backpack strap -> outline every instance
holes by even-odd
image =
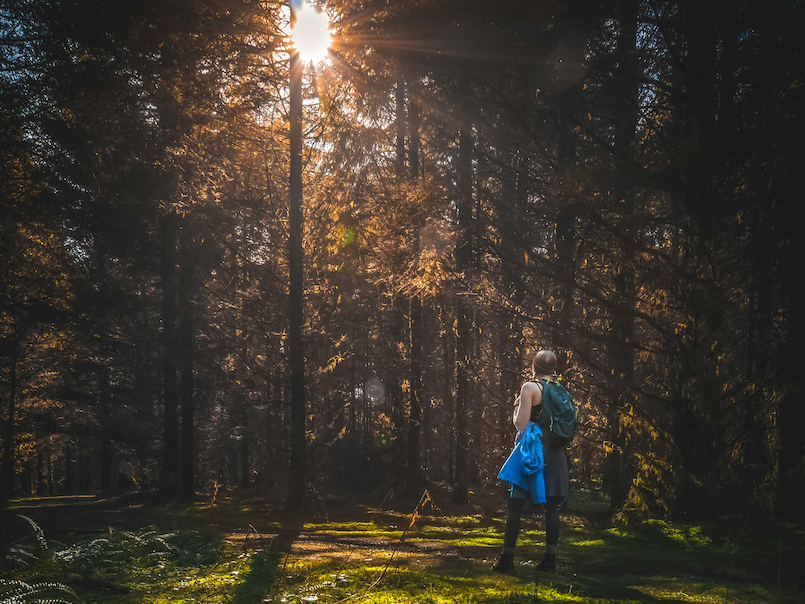
[[[538,386],[542,395],[542,400],[540,406],[532,406],[531,416],[531,420],[539,425],[542,420],[545,399],[544,398],[544,385],[543,380],[538,379],[534,381]]]

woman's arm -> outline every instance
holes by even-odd
[[[513,418],[514,425],[518,431],[522,431],[527,427],[531,417],[531,408],[541,405],[541,391],[538,385],[533,382],[527,382],[522,386],[519,398],[519,403],[515,408]]]

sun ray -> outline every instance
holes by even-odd
[[[329,19],[325,11],[318,11],[302,1],[295,10],[296,19],[291,32],[293,47],[298,50],[303,61],[318,62],[327,57],[332,38],[329,28],[330,24]]]

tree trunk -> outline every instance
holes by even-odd
[[[398,344],[404,337],[404,313],[400,306],[406,300],[401,296],[393,296],[389,313],[389,327],[390,331],[387,352],[387,357],[390,361],[390,365],[387,370],[387,375],[389,379],[388,393],[391,404],[392,471],[394,483],[402,489],[406,478],[407,449],[406,445],[405,418],[406,413],[402,387],[402,376],[397,372],[404,367]]]
[[[610,403],[607,415],[609,438],[613,445],[606,456],[605,465],[608,481],[611,509],[618,509],[626,501],[631,481],[630,459],[626,450],[626,437],[623,416],[630,404],[634,369],[635,320],[632,311],[635,301],[634,247],[628,242],[636,236],[631,226],[635,212],[635,184],[632,176],[635,172],[634,149],[639,108],[638,102],[637,23],[638,0],[622,0],[620,25],[617,40],[616,59],[619,69],[617,73],[620,77],[615,84],[614,139],[615,185],[613,195],[625,242],[620,245],[613,281],[619,307],[613,311],[613,338],[611,361],[615,395]]]
[[[180,313],[179,371],[180,375],[181,421],[182,436],[181,441],[181,498],[190,500],[195,496],[196,486],[195,468],[196,464],[194,412],[195,408],[194,385],[194,354],[195,342],[193,280],[194,256],[192,227],[190,219],[186,217],[183,221],[180,235],[181,257],[178,298],[178,309]]]
[[[288,352],[291,382],[291,443],[289,484],[286,505],[289,511],[300,511],[305,505],[307,489],[306,454],[306,392],[304,343],[303,339],[304,319],[303,306],[304,302],[303,235],[302,156],[302,87],[303,65],[298,51],[291,55],[290,70],[290,138],[291,144],[290,159],[289,262],[289,323]]]
[[[692,315],[681,342],[679,389],[680,395],[674,402],[674,440],[677,448],[680,480],[677,486],[676,513],[692,520],[717,518],[716,484],[719,449],[723,443],[723,426],[712,420],[721,396],[701,357],[702,341],[713,315],[721,310],[713,303],[698,308],[691,307]],[[712,189],[711,177],[713,141],[716,111],[716,68],[718,51],[716,7],[713,3],[702,2],[682,5],[682,27],[688,35],[684,116],[687,136],[696,143],[696,154],[685,167],[686,188],[681,192],[680,199],[694,219],[696,234],[704,247],[717,235],[720,217],[714,214],[710,204]],[[689,298],[712,298],[713,289],[706,278],[687,284],[691,291]]]
[[[0,512],[4,512],[7,508],[9,499],[13,496],[14,484],[15,446],[14,442],[15,434],[17,395],[17,349],[16,332],[12,336],[12,352],[10,364],[8,411],[6,417],[3,450],[3,461],[0,467]]]
[[[30,496],[32,489],[32,471],[30,458],[22,464],[22,471],[20,477],[20,491],[23,496]]]
[[[411,297],[409,311],[410,355],[410,395],[409,400],[410,410],[408,426],[407,455],[406,492],[411,496],[420,496],[420,480],[421,456],[420,446],[421,428],[422,393],[422,306],[419,293],[414,292]],[[410,116],[410,177],[415,180],[418,175],[419,112],[412,98],[409,110]],[[417,262],[420,251],[420,235],[418,227],[415,233],[414,262]]]
[[[803,379],[802,360],[805,356],[805,321],[803,317],[804,304],[801,269],[805,264],[805,244],[791,235],[787,240],[785,257],[789,257],[784,286],[783,298],[787,316],[787,328],[782,355],[781,377],[786,387],[786,391],[779,406],[778,419],[780,447],[778,456],[779,472],[775,502],[775,512],[782,516],[798,521],[802,521],[805,496],[805,440],[802,435],[802,428],[805,424],[805,383]],[[790,184],[792,194],[787,197],[789,206],[787,215],[797,216],[801,200],[792,192],[801,191],[801,176],[797,175]],[[800,222],[793,219],[791,229],[799,229]]]
[[[746,264],[748,271],[746,277],[749,301],[747,305],[745,346],[746,380],[755,387],[744,403],[743,465],[741,480],[743,495],[750,501],[756,488],[762,484],[766,476],[764,457],[764,445],[767,439],[764,428],[764,420],[768,392],[762,385],[767,382],[769,372],[768,361],[769,355],[774,346],[771,336],[774,331],[773,323],[775,311],[772,300],[772,289],[767,277],[774,272],[766,253],[754,253]],[[764,208],[760,207],[752,221],[749,235],[750,249],[764,250],[762,233],[765,232]]]
[[[405,176],[405,134],[407,127],[407,120],[405,106],[405,82],[404,77],[400,74],[395,90],[395,99],[396,105],[395,109],[396,117],[396,161],[395,165],[398,182],[401,182]]]
[[[53,468],[52,445],[52,438],[49,434],[46,446],[47,470],[47,493],[52,496],[54,494],[53,483]]]
[[[77,471],[77,487],[78,493],[83,494],[87,492],[86,477],[86,456],[84,452],[83,442],[83,438],[79,436],[77,440],[77,453],[76,457]]]
[[[410,399],[410,412],[408,426],[407,453],[406,492],[412,496],[420,495],[420,469],[421,463],[420,454],[421,416],[422,405],[421,400],[421,377],[422,373],[421,360],[422,351],[421,336],[422,309],[419,297],[415,292],[412,297],[410,303],[410,327],[411,367]]]
[[[37,449],[36,465],[37,483],[37,487],[36,492],[37,496],[42,497],[45,493],[44,459],[44,457],[40,444]]]
[[[409,172],[411,179],[415,180],[420,177],[420,139],[421,113],[416,89],[412,84],[409,88],[409,117],[408,121],[409,125],[408,155],[409,165]]]
[[[441,310],[442,342],[444,366],[444,390],[442,395],[443,403],[448,418],[447,427],[447,469],[448,481],[451,485],[455,485],[455,404],[453,387],[455,374],[454,323],[452,314],[444,303]]]
[[[170,213],[162,218],[161,233],[161,261],[163,300],[162,306],[163,392],[164,413],[163,422],[163,452],[160,494],[164,497],[172,497],[178,494],[180,482],[179,466],[177,368],[176,307],[176,264],[177,218],[175,214]]]
[[[469,481],[470,477],[469,456],[469,429],[471,422],[472,403],[471,398],[471,370],[472,332],[471,307],[463,291],[459,291],[457,296],[456,309],[457,316],[456,327],[456,366],[457,386],[455,405],[456,413],[456,482],[452,496],[453,503],[462,504],[469,502]],[[466,287],[470,279],[473,267],[472,228],[473,224],[472,169],[472,126],[464,115],[459,134],[459,146],[457,162],[458,198],[457,208],[458,240],[455,254],[457,267],[463,276],[464,283],[461,287]],[[462,76],[462,98],[469,99],[469,87],[465,76]]]
[[[572,200],[567,193],[560,201],[555,220],[555,258],[559,280],[557,291],[559,313],[556,319],[557,326],[554,330],[553,345],[557,349],[557,353],[567,361],[567,351],[570,346],[570,331],[572,319],[573,278],[574,272],[575,231],[577,212],[571,205]],[[570,189],[569,179],[573,178],[572,169],[575,165],[576,154],[574,129],[577,91],[573,87],[559,97],[559,131],[557,172],[560,188],[566,191]]]
[[[112,475],[113,471],[113,457],[112,442],[110,438],[102,436],[101,449],[101,493],[107,493],[111,492],[113,485]]]
[[[355,359],[354,352],[350,361],[349,386],[349,432],[352,437],[356,437],[357,424],[356,401],[355,393],[356,385],[355,376],[356,374]]]
[[[73,484],[72,451],[70,445],[66,444],[64,448],[64,466],[65,472],[64,493],[69,494],[73,493],[74,486]]]

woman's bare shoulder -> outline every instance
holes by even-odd
[[[536,382],[530,381],[526,381],[523,385],[520,392],[532,392],[537,391],[541,392],[541,387]]]
[[[529,380],[528,382],[524,383],[521,389],[521,398],[524,400],[528,400],[531,406],[537,406],[541,404],[542,400],[542,389],[540,384]]]

